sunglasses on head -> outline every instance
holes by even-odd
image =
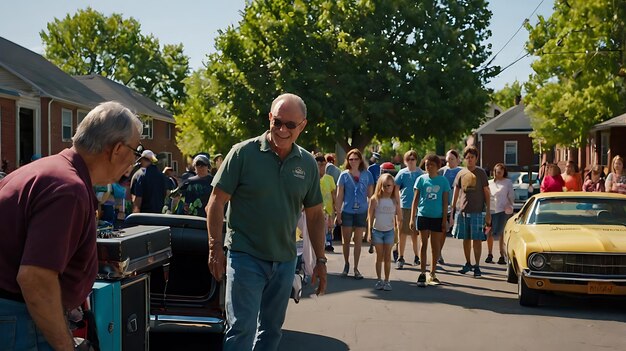
[[[296,128],[303,123],[306,119],[303,119],[300,123],[296,123],[292,121],[284,122],[283,122],[279,119],[274,118],[272,121],[272,124],[274,127],[280,129],[284,124],[288,129],[292,130]]]

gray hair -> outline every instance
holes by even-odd
[[[74,146],[89,153],[96,154],[101,152],[107,148],[120,142],[127,143],[131,138],[133,134],[132,127],[135,127],[140,135],[142,131],[142,122],[127,108],[117,102],[112,101],[102,103],[90,111],[78,126],[75,134],[72,139]]]
[[[273,100],[271,107],[271,111],[273,114],[275,106],[279,101],[284,100],[294,100],[299,106],[303,114],[305,119],[307,118],[307,109],[306,105],[302,99],[302,98],[297,95],[290,93],[285,93],[278,96],[278,97]]]

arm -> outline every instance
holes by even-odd
[[[218,187],[214,187],[206,208],[207,216],[207,221],[209,252],[209,259],[208,263],[211,273],[217,281],[221,281],[225,273],[226,262],[223,248],[224,246],[222,241],[223,237],[222,232],[224,216],[224,206],[229,201],[231,196]]]
[[[48,343],[56,350],[74,350],[74,343],[65,318],[62,305],[60,285],[58,279],[58,273],[54,271],[36,266],[22,265],[19,269],[16,279],[19,285],[29,312],[38,328],[42,331]]]
[[[342,224],[341,219],[342,208],[344,195],[344,186],[340,184],[337,188],[335,205],[336,221],[337,224],[340,225]]]
[[[613,186],[612,173],[610,173],[607,177],[605,181],[605,190],[608,192],[616,192],[613,190]]]
[[[447,219],[448,201],[449,191],[444,191],[442,195],[442,233],[446,234],[447,230]]]
[[[409,220],[409,225],[411,230],[417,230],[415,220],[416,220],[417,212],[417,207],[419,203],[419,198],[420,194],[419,189],[414,189],[414,195],[411,208],[411,216]]]
[[[454,188],[453,197],[452,203],[450,217],[450,221],[449,219],[450,226],[453,226],[454,222],[454,218],[456,210],[457,201],[459,196],[459,188],[455,186]]]
[[[372,198],[369,198],[368,211],[368,215],[367,217],[368,227],[369,240],[371,243],[372,239],[372,235],[373,223],[375,216],[375,208],[377,205],[377,201],[374,197],[370,197]]]
[[[319,285],[316,291],[316,295],[324,294],[326,289],[326,276],[327,272],[325,263],[320,262],[320,259],[325,259],[324,248],[325,241],[324,222],[323,206],[320,202],[318,205],[304,209],[306,217],[307,226],[313,250],[317,258],[315,267],[313,271],[312,280],[312,284],[315,285],[317,279],[319,279]]]
[[[488,185],[484,187],[483,188],[485,200],[486,211],[485,220],[485,224],[490,227],[491,223],[490,202],[490,190]]]
[[[133,213],[139,213],[140,211],[141,206],[142,202],[142,197],[133,195],[132,197],[133,203]]]

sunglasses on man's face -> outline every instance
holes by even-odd
[[[288,129],[292,130],[296,128],[303,123],[306,119],[303,119],[300,123],[296,123],[292,121],[284,122],[283,122],[279,119],[274,118],[272,121],[272,124],[275,128],[280,129],[284,124]]]

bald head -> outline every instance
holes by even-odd
[[[306,105],[302,99],[297,95],[289,93],[284,93],[286,94],[282,94],[273,100],[271,107],[271,111],[274,115],[278,115],[277,111],[282,104],[286,102],[293,103],[297,105],[300,109],[305,119],[306,119],[307,115],[307,110]]]

